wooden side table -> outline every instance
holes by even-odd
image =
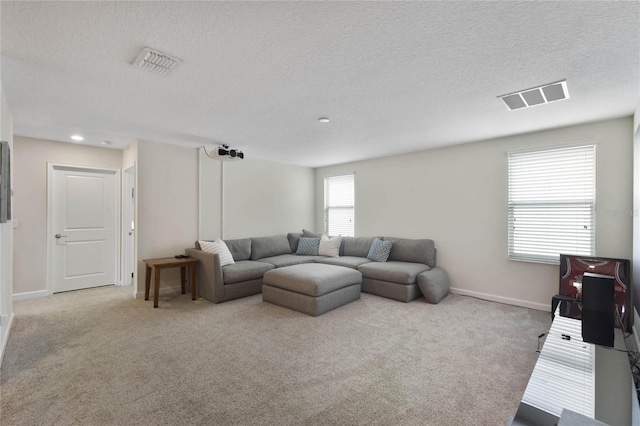
[[[195,268],[199,259],[187,258],[157,258],[143,260],[146,265],[145,288],[145,300],[149,300],[149,295],[152,272],[155,272],[154,277],[154,308],[158,308],[159,290],[160,278],[162,269],[180,267],[181,285],[181,292],[185,295],[186,273],[186,268],[189,268],[190,276],[190,283],[192,300],[196,300],[196,272]]]

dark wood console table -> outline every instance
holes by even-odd
[[[159,290],[160,278],[162,269],[179,267],[181,278],[181,292],[185,295],[186,273],[186,269],[189,268],[190,276],[189,280],[191,290],[192,300],[196,300],[196,272],[195,268],[199,260],[192,258],[156,258],[143,260],[146,264],[145,287],[145,300],[149,300],[149,296],[151,279],[151,274],[154,273],[154,308],[158,308]]]

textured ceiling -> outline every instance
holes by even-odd
[[[224,143],[245,151],[246,156],[315,167],[480,140],[603,119],[632,115],[639,95],[640,34],[640,2],[104,2],[4,2],[0,3],[1,80],[14,117],[14,134],[69,142],[70,134],[83,133],[88,144],[98,145],[106,139],[119,149],[136,139],[209,147]],[[510,113],[497,96],[566,78],[571,99]],[[161,77],[133,67],[130,63],[145,45],[182,58],[184,62],[168,76]],[[317,121],[317,117],[328,116],[332,122],[324,124]]]

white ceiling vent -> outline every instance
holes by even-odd
[[[145,47],[135,59],[132,63],[133,66],[155,73],[162,76],[166,75],[182,62],[184,61],[178,58],[148,47]]]
[[[534,106],[562,100],[570,98],[569,97],[566,80],[547,84],[537,87],[504,95],[497,97],[504,101],[510,111]]]

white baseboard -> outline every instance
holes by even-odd
[[[13,302],[30,299],[35,298],[44,297],[48,295],[46,290],[42,290],[38,291],[34,291],[30,292],[18,293],[12,295],[12,300]]]
[[[8,342],[9,335],[11,331],[14,316],[13,312],[9,315],[5,315],[0,318],[3,326],[5,325],[4,322],[7,321],[7,327],[6,331],[0,338],[3,338],[3,341],[1,342],[0,355],[0,365],[1,365],[5,352],[6,347]]]
[[[485,300],[518,306],[549,312],[551,311],[551,298],[548,304],[544,304],[506,297],[483,293],[463,289],[455,288],[450,288],[450,293],[473,297]]]
[[[11,315],[0,315],[0,326],[3,326],[8,325],[12,322],[13,314],[12,312]]]

